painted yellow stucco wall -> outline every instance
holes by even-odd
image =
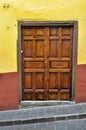
[[[17,71],[17,41],[18,25],[18,21],[22,20],[26,21],[43,21],[52,20],[56,21],[77,20],[78,22],[79,27],[78,34],[78,64],[86,64],[86,0],[0,0],[0,73],[7,72],[12,72]]]

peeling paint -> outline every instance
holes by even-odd
[[[17,41],[18,36],[17,38],[18,29],[17,27],[18,21],[22,20],[27,21],[42,21],[46,20],[55,21],[77,20],[79,24],[79,28],[78,49],[78,64],[86,64],[86,23],[86,1],[84,0],[71,0],[73,1],[65,0],[45,0],[47,1],[41,0],[17,0],[0,0],[0,72],[8,72],[17,71],[17,45],[16,47]]]

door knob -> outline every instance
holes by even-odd
[[[47,63],[45,60],[45,65]]]
[[[23,50],[21,50],[21,53],[23,53]]]

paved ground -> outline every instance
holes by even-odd
[[[43,107],[29,108],[25,109],[15,110],[4,111],[0,112],[0,130],[86,130],[86,103],[80,103],[78,104],[64,105]]]
[[[26,125],[22,125],[8,126],[4,126],[0,127],[0,130],[86,130],[86,119],[78,119],[76,120],[62,121],[49,122],[41,123],[35,123]]]

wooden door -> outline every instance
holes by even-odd
[[[39,26],[22,26],[21,29],[21,48],[23,53],[21,54],[22,60],[22,65],[21,63],[22,69],[22,100],[71,100],[72,90],[72,71],[73,65],[72,67],[73,55],[73,35],[74,29],[73,31],[73,26],[69,25],[58,26],[58,23],[56,27],[56,25],[50,26]]]

